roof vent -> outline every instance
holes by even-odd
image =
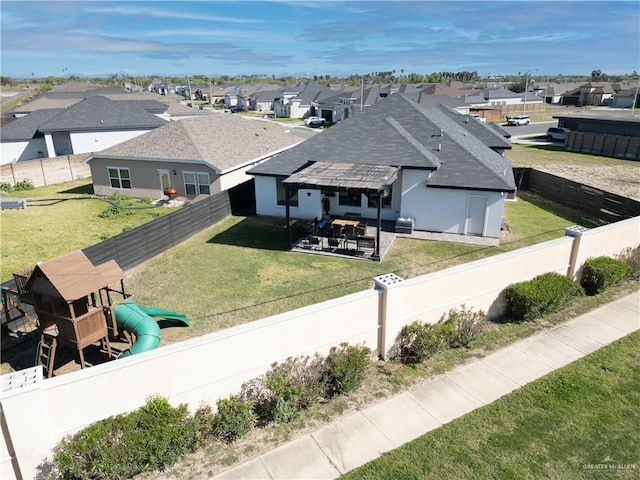
[[[444,135],[444,129],[441,128],[440,131],[440,136],[443,137]]]
[[[438,146],[437,151],[441,151],[442,147],[441,144],[438,144]]]

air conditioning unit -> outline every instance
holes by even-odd
[[[396,220],[395,227],[395,233],[401,233],[412,234],[414,229],[414,219],[410,217],[402,218],[404,217],[400,217]]]

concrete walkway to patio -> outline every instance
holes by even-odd
[[[333,479],[447,423],[495,400],[614,341],[640,329],[640,292],[636,292],[586,314],[528,338],[423,383],[405,392],[342,418],[313,433],[305,435],[239,466],[218,474],[217,479]]]

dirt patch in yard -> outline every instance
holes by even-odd
[[[623,165],[600,166],[590,165],[546,165],[542,167],[535,167],[539,170],[612,193],[640,201],[640,164],[631,161],[629,166]]]

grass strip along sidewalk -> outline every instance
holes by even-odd
[[[608,478],[627,479],[640,478],[640,438],[637,433],[640,422],[640,332],[635,332],[486,406],[447,424],[343,476],[346,480],[395,479],[458,479],[462,478],[513,479],[539,478],[580,479]]]

